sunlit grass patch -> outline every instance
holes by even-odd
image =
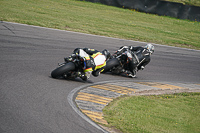
[[[149,42],[162,44],[167,45],[178,46],[196,49],[200,49],[200,44],[199,40],[200,34],[200,23],[187,20],[181,20],[164,16],[160,16],[151,14],[142,13],[132,10],[103,5],[101,4],[75,0],[0,0],[0,20],[27,24],[58,29],[66,30],[99,35],[132,40]]]
[[[108,105],[110,106],[105,107],[103,111],[105,118],[111,127],[115,127],[123,132],[135,133],[148,132],[156,133],[165,132],[173,132],[177,133],[182,132],[188,133],[187,132],[197,133],[200,132],[199,121],[200,123],[200,93],[179,93],[181,94],[167,95],[140,96],[124,97],[115,100]]]

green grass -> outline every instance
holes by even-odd
[[[5,21],[14,22],[53,28],[58,29],[73,31],[92,34],[101,35],[111,37],[126,39],[138,41],[142,41],[174,46],[191,48],[194,49],[200,49],[200,23],[187,20],[181,20],[174,18],[143,13],[131,10],[108,6],[100,4],[74,0],[0,0],[0,20]]]
[[[200,127],[199,125],[200,121],[200,93],[182,93],[173,95],[146,96],[142,96],[122,97],[115,100],[105,107],[103,111],[105,119],[109,123],[108,127],[114,127],[120,130],[124,133],[182,133],[200,133]]]

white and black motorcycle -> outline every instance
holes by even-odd
[[[145,59],[144,57],[143,59],[139,61],[138,56],[141,56],[136,54],[138,53],[133,54],[132,51],[128,50],[127,50],[118,55],[114,54],[111,57],[106,63],[106,66],[104,70],[104,73],[109,72],[111,72],[113,74],[120,74],[125,73],[127,76],[126,71],[127,70],[129,70],[129,67],[130,57],[132,61],[133,59],[135,63],[136,62],[137,65],[136,66],[135,70],[138,71],[139,69],[143,69],[143,65],[142,67],[141,65]],[[143,53],[141,54],[147,54],[145,53],[147,52]]]

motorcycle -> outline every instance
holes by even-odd
[[[66,58],[64,63],[58,64],[60,66],[51,72],[51,77],[57,79],[61,78],[70,79],[74,79],[78,77],[79,77],[83,80],[86,81],[87,79],[84,75],[83,69],[84,67],[84,61],[80,58],[78,57],[80,56],[73,56],[70,60],[67,58]]]
[[[115,54],[110,57],[110,58],[106,63],[106,67],[104,69],[104,73],[109,72],[113,73],[114,74],[118,74],[125,73],[126,69],[127,71],[129,67],[128,64],[129,66],[129,60],[130,62],[129,58],[136,60],[136,62],[138,62],[136,70],[137,69],[138,71],[138,66],[142,63],[145,58],[140,62],[138,60],[138,58],[137,57],[133,57],[133,55],[132,55],[130,50],[126,50],[128,51],[125,51],[119,55],[115,55]],[[134,56],[136,56],[135,54]]]

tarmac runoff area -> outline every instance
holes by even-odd
[[[153,95],[166,94],[170,94],[184,92],[200,92],[200,84],[177,83],[165,82],[136,82],[130,81],[132,82],[119,81],[115,81],[117,82],[112,82],[102,83],[85,87],[80,89],[76,94],[75,97],[75,102],[77,105],[80,111],[83,113],[93,121],[102,124],[109,124],[104,119],[102,111],[105,106],[109,104],[112,100],[120,96],[125,95]]]

